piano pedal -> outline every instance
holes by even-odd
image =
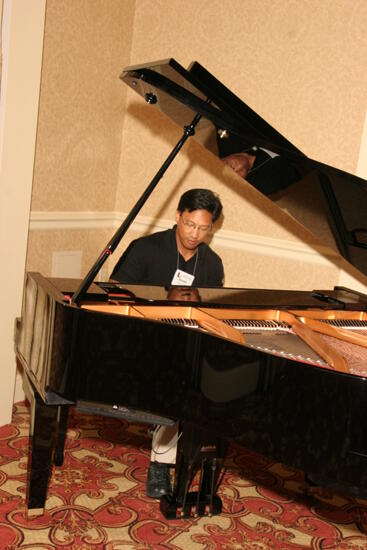
[[[222,502],[218,495],[201,495],[198,501],[198,494],[196,491],[187,493],[185,504],[178,502],[174,496],[168,495],[163,496],[160,500],[160,510],[166,519],[192,519],[205,516],[209,517],[220,514],[222,510]]]

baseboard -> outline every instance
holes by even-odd
[[[13,398],[14,403],[20,402],[25,400],[25,394],[23,388],[23,381],[22,374],[21,372],[17,370],[15,385],[14,394],[14,400]]]

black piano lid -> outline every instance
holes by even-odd
[[[367,276],[367,181],[337,168],[316,161],[306,156],[196,61],[186,70],[173,59],[146,64],[125,68],[120,78],[148,102],[153,105],[181,127],[190,124],[195,114],[199,113],[202,117],[195,130],[195,139],[220,158],[234,152],[247,151],[259,158],[259,153],[264,149],[278,156],[275,161],[262,161],[249,173],[247,180],[259,190],[284,207],[310,231],[323,241],[325,233],[321,236],[310,221],[299,219],[296,202],[307,203],[307,209],[316,209],[316,214],[327,220],[329,236],[327,244],[338,250],[340,254],[363,274]]]

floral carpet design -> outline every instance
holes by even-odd
[[[367,501],[335,495],[321,488],[310,488],[305,482],[303,473],[267,459],[238,446],[231,445],[226,461],[224,477],[218,493],[224,503],[221,515],[184,520],[166,520],[159,510],[159,502],[145,497],[145,484],[150,452],[150,436],[146,426],[104,417],[81,414],[74,411],[70,414],[63,467],[54,467],[50,481],[45,511],[42,516],[28,516],[25,505],[26,475],[28,446],[29,408],[22,402],[15,405],[12,423],[0,428],[0,550],[20,549],[37,550],[66,549],[141,550],[189,550],[255,550],[278,549],[287,550],[305,548],[328,550],[367,550]]]

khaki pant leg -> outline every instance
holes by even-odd
[[[173,426],[161,426],[157,427],[153,434],[151,457],[151,461],[154,461],[162,463],[175,464],[176,460],[178,433],[178,421]]]

